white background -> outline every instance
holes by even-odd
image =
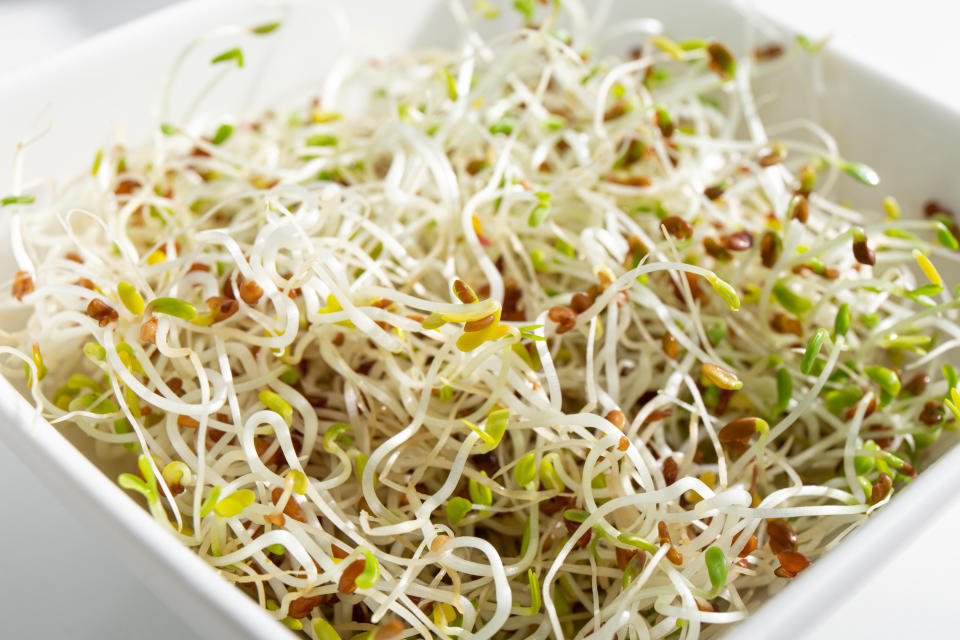
[[[185,640],[196,636],[144,586],[149,580],[135,577],[40,485],[37,479],[0,443],[0,545],[4,558],[0,571],[0,638],[175,638]],[[946,0],[802,0],[764,0],[765,8],[813,36],[835,34],[830,46],[870,60],[915,89],[950,105],[960,113],[960,96],[954,3]],[[883,567],[833,613],[811,612],[811,625],[805,638],[874,638],[924,636],[939,631],[947,638],[960,621],[955,575],[960,569],[960,546],[954,541],[960,528],[960,501],[944,509],[937,522],[918,523],[927,531],[876,560]],[[64,51],[85,38],[166,5],[167,0],[0,0],[0,75]]]

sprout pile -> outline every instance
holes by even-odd
[[[877,197],[875,211],[853,209],[830,198],[837,180],[879,181],[870,167],[843,158],[828,134],[809,120],[780,124],[773,137],[758,116],[750,84],[811,47],[772,44],[737,59],[720,41],[673,41],[643,21],[619,26],[635,36],[636,49],[623,57],[600,55],[556,25],[567,7],[516,2],[527,26],[483,41],[469,23],[498,15],[495,4],[458,9],[465,26],[463,46],[338,68],[317,97],[287,111],[237,115],[197,125],[163,123],[150,146],[101,149],[90,171],[58,190],[18,183],[0,211],[11,217],[17,274],[3,284],[2,310],[29,313],[24,328],[2,332],[3,373],[21,381],[45,419],[95,440],[97,458],[126,466],[118,484],[143,500],[158,523],[289,627],[311,638],[695,638],[720,634],[827,552],[914,478],[924,451],[960,419],[957,373],[944,362],[960,344],[958,291],[947,288],[933,263],[957,259],[957,227],[948,208],[931,202],[924,217],[902,218],[895,199]],[[229,49],[209,63],[243,67],[242,49]],[[284,33],[273,24],[250,28],[255,34]]]

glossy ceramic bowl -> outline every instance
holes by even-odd
[[[175,59],[190,41],[225,24],[250,25],[284,19],[283,32],[270,39],[239,36],[228,40],[244,47],[248,68],[223,80],[199,106],[197,115],[256,110],[318,88],[334,60],[343,55],[380,56],[414,46],[453,45],[457,31],[443,1],[396,2],[365,0],[337,3],[310,2],[288,5],[250,0],[218,0],[182,3],[91,40],[67,54],[0,81],[0,158],[11,158],[18,141],[49,126],[49,130],[29,147],[24,157],[24,177],[63,180],[88,168],[96,148],[120,140],[130,144],[147,143],[156,131],[160,96]],[[867,162],[883,176],[883,193],[844,180],[840,198],[877,207],[882,194],[895,194],[907,212],[916,212],[930,195],[960,202],[960,184],[946,168],[960,164],[960,122],[957,114],[911,92],[876,69],[827,51],[818,62],[802,60],[773,83],[756,87],[769,123],[800,115],[812,116],[835,134],[845,156]],[[85,454],[85,442],[69,440],[36,414],[12,384],[0,379],[0,437],[84,521],[174,609],[204,637],[263,638],[288,637],[290,633],[192,553],[162,531],[156,523]],[[822,613],[836,605],[886,557],[886,552],[954,495],[960,482],[960,449],[952,449],[865,525],[731,632],[738,639],[793,637],[803,630],[813,612]],[[623,2],[598,3],[594,19],[598,25],[642,17],[657,17],[677,37],[718,37],[742,52],[770,37],[789,38],[789,29],[754,15],[748,21],[729,3],[707,0]],[[220,40],[198,47],[173,79],[172,112],[179,114],[215,72],[206,61],[227,47]],[[7,280],[15,268],[6,246],[0,243],[0,280]],[[611,38],[602,45],[626,50],[630,43]],[[497,20],[484,28],[494,30],[506,28]],[[748,24],[760,22],[764,36]]]

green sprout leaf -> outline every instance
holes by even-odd
[[[201,518],[206,516],[213,510],[221,492],[221,486],[214,486],[205,498],[201,506],[200,512],[199,514]]]
[[[952,399],[945,399],[944,404],[951,412],[954,417],[956,423],[960,425],[960,406],[956,403]]]
[[[102,163],[103,155],[103,149],[99,148],[96,153],[91,168],[90,172],[92,176],[96,176],[98,173]]]
[[[715,346],[721,342],[726,335],[727,329],[726,322],[720,321],[706,329],[706,335],[711,344]]]
[[[842,161],[837,165],[840,169],[860,182],[868,186],[877,186],[880,182],[880,177],[872,168],[864,164],[858,162]]]
[[[513,4],[514,8],[522,14],[525,24],[532,24],[534,17],[534,0],[515,0]]]
[[[930,297],[938,295],[943,292],[944,288],[942,285],[936,284],[926,284],[910,290],[906,292],[906,296],[912,299],[927,296],[925,297]]]
[[[679,43],[680,48],[685,51],[690,51],[707,48],[710,43],[704,39],[696,39],[691,39],[685,40]]]
[[[514,129],[514,123],[509,120],[505,119],[493,123],[489,128],[490,133],[495,135],[499,134],[510,135]]]
[[[883,348],[890,349],[902,349],[912,351],[918,353],[925,353],[924,348],[930,345],[933,341],[933,337],[928,335],[898,335],[893,333],[884,337],[880,343]]]
[[[916,235],[899,228],[892,228],[884,231],[884,235],[891,238],[901,239],[914,244],[920,243],[920,239]]]
[[[299,380],[299,373],[295,367],[290,366],[285,369],[278,377],[281,381],[288,385],[292,385],[296,384]]]
[[[549,131],[558,131],[566,127],[568,123],[565,117],[551,113],[544,119],[543,124],[544,128]]]
[[[162,297],[151,301],[147,307],[150,311],[176,317],[188,321],[193,320],[197,315],[196,307],[190,303],[176,298]]]
[[[883,199],[882,203],[886,216],[887,220],[898,220],[901,216],[901,208],[896,199],[891,196],[887,196]]]
[[[127,342],[121,342],[116,345],[116,349],[118,356],[127,368],[137,373],[142,373],[142,367],[137,359],[132,347]]]
[[[792,378],[789,372],[784,368],[779,368],[776,372],[777,401],[774,410],[776,414],[783,413],[788,408],[790,399],[792,398]]]
[[[618,541],[629,546],[643,550],[651,553],[655,553],[659,550],[657,546],[638,536],[622,533],[617,536]]]
[[[140,455],[137,462],[139,471],[142,478],[132,474],[127,473],[121,474],[118,478],[118,484],[123,488],[130,490],[134,490],[144,495],[150,505],[156,504],[159,499],[159,493],[156,480],[148,458],[144,455]]]
[[[860,389],[852,387],[842,389],[834,390],[827,392],[824,396],[824,400],[826,407],[831,413],[838,414],[846,409],[855,405],[864,396]]]
[[[455,526],[472,510],[472,504],[468,499],[457,496],[450,499],[446,508],[447,519]]]
[[[960,377],[954,367],[949,364],[944,364],[941,369],[948,386],[948,391],[957,387],[958,383],[960,383]]]
[[[303,629],[303,623],[298,619],[288,616],[279,621],[284,625],[294,631],[299,631]]]
[[[834,329],[834,336],[844,336],[847,332],[849,330],[852,319],[852,315],[849,303],[842,303],[838,309],[835,320]]]
[[[476,481],[475,479],[471,478],[468,483],[468,489],[470,498],[474,504],[485,506],[491,506],[493,501],[492,490],[487,486]],[[485,477],[487,475],[485,471],[481,471],[481,475]]]
[[[728,308],[734,311],[738,310],[740,306],[740,300],[734,288],[727,282],[713,275],[711,275],[708,279],[713,289],[723,300],[727,304]]]
[[[535,616],[539,613],[541,606],[541,591],[539,581],[533,569],[528,569],[528,580],[531,596],[531,605],[527,613],[528,616]]]
[[[216,64],[228,62],[235,62],[238,68],[244,67],[244,59],[242,50],[239,48],[235,48],[223,52],[211,59],[211,64]]]
[[[458,93],[456,85],[456,79],[453,75],[447,68],[443,68],[442,72],[445,81],[448,98],[453,102],[456,102],[458,98]]]
[[[305,141],[306,146],[337,146],[338,142],[338,138],[328,134],[316,134],[309,137]]]
[[[937,238],[941,245],[951,250],[956,250],[960,249],[960,244],[949,228],[941,222],[937,226]]]
[[[99,361],[103,361],[106,356],[106,349],[96,342],[86,342],[82,350],[84,355],[92,360]]]
[[[795,293],[787,286],[784,280],[776,282],[773,288],[773,294],[777,301],[787,310],[797,315],[801,315],[807,312],[812,308],[813,304],[810,300]]]
[[[216,145],[220,145],[230,138],[234,131],[234,127],[229,124],[221,124],[218,128],[211,142]]]
[[[684,49],[677,43],[673,40],[665,36],[659,35],[650,38],[650,42],[673,59],[678,60],[682,59],[684,54]]]
[[[293,414],[293,409],[289,402],[273,391],[265,390],[258,394],[259,399],[262,404],[272,411],[279,414],[288,425],[292,422]]]
[[[276,21],[278,22],[273,22],[261,24],[250,28],[251,33],[258,35],[265,35],[271,33],[277,29],[282,26],[282,22]]]
[[[103,393],[104,390],[102,386],[91,378],[82,374],[72,374],[65,384],[66,389],[76,391],[87,389],[89,389],[97,393]]]
[[[537,475],[537,471],[536,456],[534,452],[529,452],[520,459],[514,467],[513,472],[513,477],[518,486],[524,488],[535,480]]]
[[[569,258],[573,258],[575,255],[575,248],[567,242],[562,239],[557,239],[553,247],[560,253]]]
[[[493,450],[501,441],[505,432],[510,413],[508,409],[502,409],[491,412],[488,416],[483,429],[466,420],[461,420],[463,423],[480,436],[482,444],[478,445],[478,453],[486,453]]]
[[[358,588],[367,589],[373,587],[379,578],[379,562],[370,550],[363,549],[363,553],[365,557],[365,565],[364,569],[355,581]]]
[[[882,366],[876,365],[872,365],[864,367],[864,373],[884,391],[894,397],[899,394],[901,387],[901,383],[896,373],[892,370]]]
[[[121,488],[135,491],[143,495],[150,504],[156,503],[157,499],[146,482],[137,476],[129,473],[123,473],[118,476],[118,483]]]
[[[324,433],[322,443],[324,450],[331,452],[336,448],[339,448],[339,441],[349,446],[353,443],[347,432],[351,430],[346,423],[333,423]]]
[[[3,197],[0,201],[0,206],[4,206],[26,204],[32,204],[36,199],[31,195],[25,194],[23,195],[14,195]]]
[[[524,527],[521,538],[521,548],[520,553],[521,557],[525,556],[529,547],[531,532],[531,521],[529,516],[525,521]]]
[[[809,341],[803,356],[800,369],[803,374],[809,374],[820,351],[823,343],[828,337],[828,333],[826,329],[820,328],[814,334]]]
[[[550,194],[545,191],[539,191],[535,194],[537,198],[537,204],[530,213],[530,216],[526,223],[532,227],[538,227],[547,217],[550,212]]]
[[[334,628],[327,620],[322,617],[320,617],[313,620],[311,624],[314,633],[318,640],[342,640],[341,637]]]
[[[902,458],[895,454],[891,452],[884,451],[881,459],[888,465],[895,470],[899,470],[903,468],[905,462]]]
[[[522,338],[537,341],[545,341],[546,338],[532,332],[545,326],[541,324],[535,324],[533,325],[529,325],[518,327]]]
[[[587,512],[581,510],[573,509],[568,509],[563,512],[564,519],[569,520],[572,522],[582,523],[586,520],[589,515]]]
[[[723,551],[718,547],[712,546],[705,552],[705,560],[711,584],[715,590],[720,589],[726,584],[727,574],[726,560]]]
[[[814,55],[819,53],[828,42],[832,36],[828,36],[819,40],[813,40],[804,35],[801,34],[796,36],[796,42],[802,49],[809,53]]]
[[[539,226],[547,217],[550,211],[549,205],[541,204],[536,205],[531,212],[528,219],[528,226],[535,227]]]
[[[546,255],[541,249],[535,249],[530,252],[531,263],[534,269],[539,272],[545,272],[549,271],[549,263],[547,262]]]
[[[854,461],[854,468],[857,475],[861,476],[865,475],[874,469],[876,461],[876,457],[872,455],[867,455],[865,456],[855,456]],[[863,450],[868,451],[879,451],[879,446],[872,440],[868,440],[862,447]]]
[[[553,460],[557,458],[556,454],[551,453],[543,457],[540,464],[540,476],[542,485],[548,490],[561,491],[565,486],[554,467]]]

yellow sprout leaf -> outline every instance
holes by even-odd
[[[335,313],[343,310],[342,306],[333,294],[327,295],[326,303],[328,304],[324,307],[318,310],[318,313],[323,314]],[[351,328],[355,328],[355,325],[349,320],[335,322],[336,325]]]
[[[912,253],[919,266],[931,283],[938,286],[942,286],[943,281],[938,271],[931,261],[923,253],[916,249],[914,249]]]
[[[675,60],[679,60],[683,58],[684,52],[680,45],[668,37],[662,36],[655,36],[651,38],[651,43],[663,51]]]
[[[214,507],[214,511],[218,516],[226,518],[237,516],[255,501],[255,496],[252,490],[242,489],[233,493],[219,501]]]
[[[287,474],[292,480],[293,491],[301,495],[305,494],[308,489],[309,485],[308,479],[302,471],[296,470],[291,470]]]
[[[495,324],[483,330],[474,332],[466,332],[460,336],[457,341],[457,348],[462,351],[468,352],[478,347],[485,342],[498,340],[506,335],[510,332],[510,326],[503,324]]]

